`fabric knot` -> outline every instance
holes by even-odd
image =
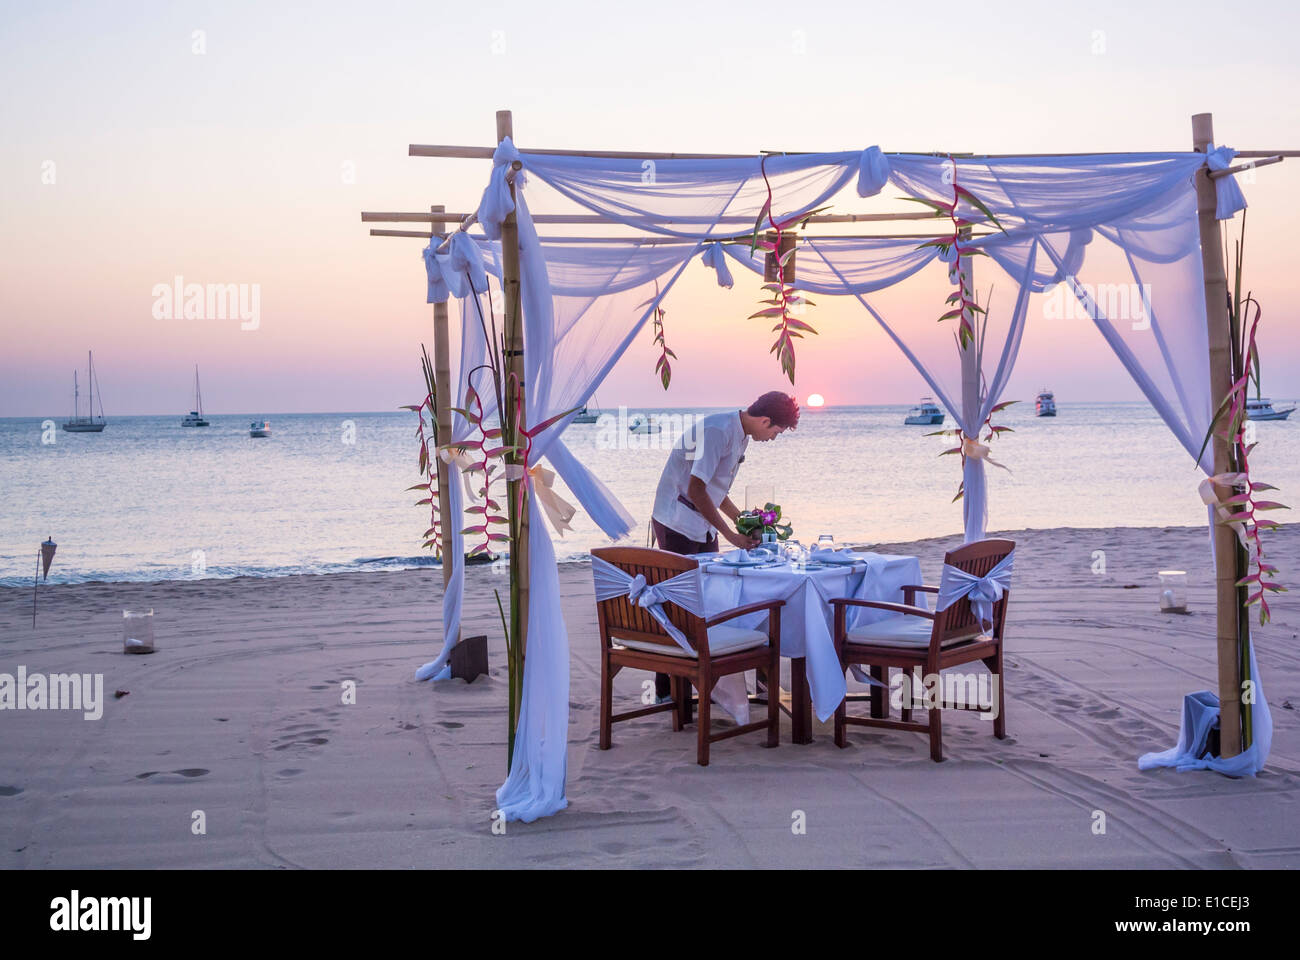
[[[471,288],[476,293],[485,293],[488,289],[488,278],[482,255],[477,245],[467,233],[462,231],[453,234],[444,275],[453,294],[458,297],[469,296]]]
[[[1232,218],[1236,212],[1246,208],[1247,204],[1240,187],[1237,183],[1235,175],[1215,178],[1216,192],[1216,219],[1223,220]],[[1216,171],[1228,169],[1237,152],[1233,149],[1223,146],[1216,148],[1212,145],[1206,156],[1206,163],[1210,170]]]
[[[441,238],[436,236],[431,239],[429,246],[424,247],[423,254],[426,268],[427,284],[427,304],[444,303],[450,298],[451,292],[436,254],[436,248],[441,242]]]
[[[477,213],[477,218],[487,237],[492,240],[500,239],[501,225],[509,214],[514,211],[515,205],[506,176],[513,163],[521,159],[521,155],[508,136],[500,142],[493,155],[493,168],[489,183],[484,192]]]
[[[705,247],[702,258],[704,265],[715,270],[719,287],[731,289],[735,283],[726,261],[726,255],[720,244],[714,243]]]
[[[863,151],[861,157],[857,191],[860,197],[866,197],[878,195],[887,183],[890,175],[890,163],[878,146],[872,146]]]

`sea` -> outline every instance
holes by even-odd
[[[438,563],[420,543],[430,515],[408,488],[419,481],[415,414],[407,412],[268,415],[272,437],[249,438],[250,415],[210,415],[208,428],[182,428],[180,416],[114,417],[100,434],[69,434],[41,419],[0,418],[0,586],[30,585],[40,544],[49,536],[58,546],[48,579],[55,583],[254,577],[410,568]],[[796,538],[807,544],[828,533],[838,542],[891,543],[961,532],[962,502],[953,500],[961,477],[959,457],[943,454],[952,438],[928,435],[943,428],[904,425],[908,405],[805,407],[798,428],[764,444],[751,441],[731,494],[740,507],[779,502]],[[1011,406],[994,420],[1012,428],[993,441],[989,474],[989,529],[1205,525],[1193,461],[1146,402],[1071,402],[1058,398],[1058,417],[1036,418],[1030,402]],[[644,545],[657,480],[672,444],[685,424],[722,408],[606,409],[597,424],[569,426],[564,439],[622,501],[639,524],[625,543]],[[1252,475],[1281,489],[1269,497],[1300,504],[1300,421],[1256,422]],[[609,539],[580,511],[563,537],[552,535],[560,560],[579,560]],[[659,434],[631,434],[626,422],[637,414],[658,417],[664,427]]]

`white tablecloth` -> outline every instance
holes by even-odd
[[[831,598],[852,596],[861,599],[902,603],[902,585],[922,583],[918,557],[860,552],[861,564],[796,571],[789,564],[754,568],[729,567],[720,561],[702,563],[706,615],[712,617],[732,608],[766,600],[781,599],[781,656],[806,658],[807,679],[814,710],[820,721],[826,722],[846,695],[845,678],[834,649]],[[886,611],[850,607],[847,624],[851,627],[896,615]],[[762,629],[767,617],[766,612],[729,621],[729,625]]]

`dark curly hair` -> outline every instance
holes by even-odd
[[[772,391],[762,395],[750,405],[746,412],[751,416],[769,418],[774,425],[795,430],[799,419],[800,409],[797,400],[792,396],[779,391]]]

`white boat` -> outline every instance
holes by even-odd
[[[653,419],[642,414],[636,414],[628,422],[628,428],[631,433],[638,434],[655,434],[659,433],[661,428]]]
[[[1035,404],[1035,410],[1036,416],[1043,417],[1056,417],[1056,407],[1053,393],[1045,388],[1037,396]]]
[[[911,408],[904,422],[908,425],[937,425],[944,423],[944,414],[941,408],[929,397],[922,397],[920,404]]]
[[[1270,398],[1257,398],[1255,399],[1247,399],[1246,412],[1248,419],[1255,420],[1285,420],[1296,408],[1295,404],[1285,409],[1275,409]]]
[[[199,381],[198,368],[196,363],[194,392],[195,396],[194,408],[182,421],[182,427],[206,427],[210,425],[208,420],[204,419],[202,412],[201,395]]]
[[[591,412],[585,404],[573,418],[572,423],[577,424],[593,424],[597,422],[599,414],[595,412]]]
[[[96,381],[93,368],[93,353],[88,353],[88,381],[90,393],[86,417],[80,416],[79,405],[79,385],[76,372],[74,369],[74,416],[63,424],[63,429],[68,432],[87,433],[95,433],[102,432],[106,424],[102,408],[102,395],[100,399],[100,411],[98,419],[94,418],[95,387]]]
[[[249,434],[251,438],[267,438],[271,436],[269,421],[260,420],[251,422]]]

